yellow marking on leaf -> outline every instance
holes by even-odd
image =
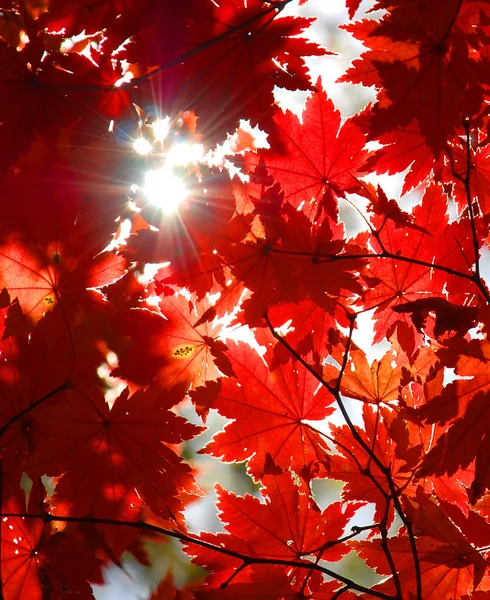
[[[177,358],[186,358],[192,354],[195,348],[193,345],[185,344],[175,348],[172,352],[172,356],[176,357]]]
[[[52,307],[55,303],[55,298],[54,294],[47,295],[49,296],[44,297],[43,301],[47,308],[48,307]]]

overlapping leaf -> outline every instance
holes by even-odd
[[[132,62],[156,64],[170,62],[157,86],[153,83],[152,88],[163,106],[172,114],[176,110],[195,110],[199,116],[207,138],[223,138],[223,132],[232,132],[237,125],[239,118],[249,118],[255,123],[260,119],[269,119],[272,113],[274,100],[272,91],[275,85],[289,89],[312,89],[303,56],[322,56],[326,51],[301,36],[312,20],[304,17],[280,16],[281,5],[277,3],[264,3],[259,0],[220,0],[216,3],[192,2],[192,10],[184,15],[187,21],[183,39],[175,39],[173,48],[169,40],[174,40],[172,31],[169,38],[153,39],[143,35],[138,40],[138,46],[130,56]],[[176,53],[175,42],[180,51]]]
[[[489,441],[488,414],[489,406],[488,347],[487,343],[480,344],[476,340],[466,345],[464,354],[456,361],[456,373],[463,378],[446,386],[442,393],[426,406],[420,409],[420,413],[430,422],[451,423],[450,427],[438,439],[436,445],[425,458],[420,471],[424,474],[452,475],[460,468],[466,468],[476,459],[474,478],[470,490],[470,497],[474,503],[490,486],[490,468],[487,449]]]
[[[82,535],[74,528],[67,532],[56,531],[51,522],[43,522],[42,518],[33,519],[22,516],[27,513],[43,515],[42,487],[37,481],[30,492],[27,507],[24,493],[20,491],[7,502],[2,503],[2,512],[20,515],[2,517],[1,553],[2,593],[5,600],[18,600],[23,597],[28,597],[34,600],[44,600],[49,588],[53,597],[71,596],[86,600],[94,599],[90,583],[101,583],[101,560],[91,553]],[[74,567],[75,562],[79,567]]]
[[[112,372],[114,376],[123,377],[144,386],[154,381],[165,388],[178,384],[199,386],[210,380],[215,381],[221,374],[232,375],[233,371],[225,353],[226,345],[219,338],[220,325],[214,326],[205,319],[203,323],[197,324],[205,310],[214,308],[205,305],[200,313],[194,310],[192,304],[183,295],[163,297],[160,303],[161,313],[139,308],[126,312],[122,324],[123,338],[116,350],[119,357],[118,367]]]
[[[376,249],[380,254],[389,253],[390,257],[371,262],[367,271],[367,280],[370,285],[365,294],[365,308],[375,307],[375,342],[381,341],[384,335],[390,336],[400,321],[404,320],[411,327],[412,323],[403,315],[402,320],[391,308],[406,302],[441,296],[445,285],[452,293],[452,298],[461,303],[475,290],[469,282],[462,279],[471,276],[471,266],[474,260],[474,253],[469,235],[470,223],[448,223],[446,198],[439,186],[431,186],[426,190],[420,206],[415,207],[412,213],[414,221],[421,230],[410,228],[406,230],[398,227],[395,222],[379,217],[375,218],[374,223],[378,230],[377,238],[374,242]],[[415,342],[421,338],[412,330],[410,337],[398,338],[404,342],[403,348],[410,354],[415,350]],[[448,277],[447,271],[432,268],[433,264],[460,273],[460,277]]]
[[[461,4],[458,0],[453,0],[445,4],[419,2],[409,5],[391,5],[389,13],[378,22],[373,20],[360,22],[344,27],[370,48],[340,80],[376,87],[379,91],[377,103],[372,107],[369,128],[370,135],[374,137],[408,126],[415,120],[426,143],[437,159],[447,142],[461,125],[462,118],[470,117],[478,113],[483,101],[485,83],[490,65],[484,47],[484,36],[475,35],[470,38],[466,37],[469,30],[476,31],[481,19],[482,25],[488,17],[488,7],[478,10],[470,3]],[[454,97],[460,98],[462,102],[453,102]]]
[[[407,505],[408,514],[413,521],[418,538],[417,542],[422,578],[423,597],[432,600],[441,600],[449,598],[458,598],[480,587],[488,592],[488,581],[482,580],[487,569],[487,561],[466,539],[467,529],[464,519],[459,519],[458,526],[463,526],[462,530],[455,525],[434,500],[419,490],[416,498]],[[398,574],[404,595],[415,594],[416,580],[412,553],[410,551],[408,538],[399,536],[391,541],[391,552]],[[352,543],[368,564],[375,566],[380,574],[389,575],[391,572],[378,540],[370,542]],[[395,588],[392,577],[375,587],[386,593],[393,593]]]

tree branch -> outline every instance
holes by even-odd
[[[488,304],[490,304],[490,294],[481,277],[480,266],[479,246],[472,201],[471,186],[471,151],[469,121],[465,120],[463,124],[466,134],[465,144],[466,154],[466,172],[464,176],[457,172],[455,168],[453,155],[449,146],[445,149],[451,165],[451,170],[453,177],[461,182],[464,188],[467,205],[472,237],[472,242],[474,251],[475,271],[473,275],[468,277],[473,281]]]
[[[354,439],[382,472],[388,484],[395,508],[406,528],[413,557],[417,592],[416,600],[423,600],[422,593],[422,582],[419,558],[412,526],[404,512],[398,497],[398,491],[391,475],[391,469],[386,467],[380,460],[371,450],[357,430],[348,413],[343,402],[341,395],[337,386],[340,387],[339,382],[343,373],[342,369],[335,389],[319,375],[290,345],[281,335],[277,333],[273,327],[267,313],[265,319],[272,334],[280,343],[284,345],[293,356],[334,396],[346,423]],[[345,356],[348,352],[350,341],[347,342],[342,366],[345,370],[346,360]],[[351,338],[353,329],[353,323],[351,322],[349,338]]]
[[[180,532],[164,528],[141,521],[123,521],[115,519],[90,517],[75,517],[49,514],[19,513],[9,513],[0,513],[0,517],[44,520],[45,522],[84,523],[101,524],[132,528],[144,531],[149,531],[174,538],[186,543],[199,546],[237,559],[243,562],[245,566],[239,567],[240,571],[247,566],[255,564],[260,565],[278,565],[317,571],[344,583],[351,589],[385,600],[397,600],[393,597],[378,591],[367,588],[323,566],[307,561],[255,557],[224,548]]]

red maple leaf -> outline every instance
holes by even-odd
[[[167,518],[178,519],[182,504],[178,497],[179,490],[193,490],[193,480],[189,469],[169,446],[194,437],[200,430],[168,409],[182,400],[183,392],[177,389],[165,392],[156,390],[137,391],[130,396],[128,389],[121,393],[110,409],[101,392],[95,392],[90,396],[78,390],[67,391],[62,401],[45,409],[38,417],[39,426],[43,433],[35,459],[29,470],[61,477],[51,504],[56,513],[74,515],[94,514],[100,517],[119,517],[136,521],[143,505],[148,505],[155,514]]]
[[[401,320],[393,308],[406,302],[441,296],[445,284],[453,299],[462,303],[470,297],[475,291],[470,282],[459,277],[448,277],[448,273],[431,268],[433,264],[459,272],[465,277],[471,276],[471,266],[474,260],[474,253],[468,233],[469,222],[448,223],[446,198],[439,186],[431,186],[426,190],[421,205],[414,208],[412,212],[413,219],[419,229],[411,227],[406,230],[397,227],[395,222],[378,216],[373,219],[377,232],[373,245],[378,249],[391,255],[371,262],[366,272],[369,285],[366,290],[364,308],[376,308],[374,315],[376,322],[374,343],[380,342],[384,335],[390,336]],[[415,348],[415,341],[422,339],[413,332],[411,323],[402,312],[403,318],[413,333],[399,339],[408,353],[412,354]],[[398,255],[404,259],[398,260]]]
[[[57,531],[50,521],[43,521],[44,511],[43,503],[44,489],[37,479],[29,494],[27,508],[24,493],[20,491],[7,502],[2,504],[2,514],[12,513],[20,515],[15,517],[8,516],[2,517],[1,538],[1,547],[2,593],[5,600],[21,600],[26,597],[36,600],[44,600],[48,588],[54,597],[72,596],[85,600],[94,600],[90,583],[102,583],[101,569],[101,560],[92,554],[80,532],[74,527],[64,531]],[[37,515],[41,518],[29,518],[20,516],[27,513]]]
[[[490,467],[487,450],[490,438],[488,423],[488,400],[490,380],[488,376],[488,349],[485,345],[481,346],[476,340],[466,345],[462,355],[456,359],[456,373],[464,379],[448,384],[440,394],[425,406],[419,409],[420,414],[429,422],[451,423],[450,427],[437,439],[437,443],[424,459],[419,473],[426,475],[446,473],[451,476],[460,468],[467,468],[476,458],[474,478],[470,490],[470,497],[473,503],[490,487]]]
[[[249,459],[248,466],[253,476],[261,476],[275,465],[283,469],[291,468],[306,477],[326,475],[329,463],[325,442],[317,430],[305,421],[325,419],[333,410],[330,406],[333,399],[324,388],[318,389],[318,382],[309,372],[292,363],[280,366],[272,372],[255,351],[240,343],[228,353],[236,378],[223,379],[220,393],[213,406],[224,416],[234,420],[206,446],[205,451],[228,461]]]
[[[294,275],[297,282],[298,294],[300,298],[310,298],[324,310],[331,313],[340,313],[339,306],[348,306],[350,298],[361,293],[362,289],[359,285],[359,274],[364,270],[365,262],[360,258],[356,258],[355,254],[361,254],[363,249],[356,245],[345,242],[345,231],[343,223],[339,223],[326,216],[321,222],[312,224],[303,212],[286,205],[284,211],[288,219],[288,224],[282,235],[283,244],[281,249],[295,259],[294,266]],[[353,257],[348,256],[352,253]]]
[[[210,534],[202,534],[201,539],[244,554],[253,557],[300,560],[309,555],[319,555],[326,560],[334,562],[344,556],[349,550],[345,543],[339,541],[348,522],[359,508],[359,504],[349,504],[344,508],[340,502],[333,503],[322,512],[310,498],[306,488],[295,484],[289,472],[279,476],[266,476],[262,479],[266,488],[262,491],[267,499],[265,504],[250,496],[238,497],[220,488],[218,504],[221,519],[225,525],[226,533]],[[217,577],[211,578],[210,583],[211,587],[218,587],[239,563],[239,559],[229,556],[223,560],[209,549],[194,547],[187,547],[187,552],[193,556],[193,562],[213,571],[218,571]],[[306,573],[297,570],[296,575],[302,581]],[[250,584],[248,590],[257,594],[260,590],[254,590]],[[295,518],[291,519],[293,513]]]
[[[365,353],[360,349],[355,347],[350,349],[348,366],[342,374],[340,390],[345,396],[376,404],[393,402],[397,400],[402,372],[402,365],[397,364],[395,355],[389,351],[379,361],[375,360],[369,365]],[[326,365],[323,372],[325,378],[332,386],[336,385],[339,373],[338,369],[332,365]]]
[[[157,30],[139,38],[136,51],[130,55],[132,61],[151,65],[169,62],[156,84],[153,80],[150,87],[159,100],[159,105],[172,114],[177,110],[194,110],[200,118],[199,125],[208,140],[222,137],[223,132],[232,132],[244,116],[254,122],[271,116],[274,103],[273,89],[275,85],[289,89],[312,89],[303,56],[324,55],[327,51],[299,35],[311,24],[312,19],[301,17],[280,17],[281,3],[265,3],[260,0],[220,0],[216,3],[194,2],[192,11],[184,13],[187,21],[183,39],[176,40],[178,52],[174,49],[168,40]]]
[[[386,514],[389,523],[393,521],[394,514],[393,505],[387,505],[385,493],[389,493],[388,485],[379,465],[371,459],[367,458],[365,452],[353,441],[346,425],[341,428],[332,427],[333,437],[338,443],[338,450],[340,454],[331,457],[331,477],[338,480],[347,482],[342,493],[343,500],[351,500],[368,501],[375,504],[375,520],[380,522]],[[364,403],[362,411],[365,430],[358,430],[362,438],[384,468],[390,468],[392,480],[398,485],[402,487],[409,481],[421,449],[416,450],[415,457],[411,456],[407,447],[403,456],[397,456],[396,451],[396,444],[390,434],[390,425],[395,417],[386,409],[380,407],[376,409]],[[407,466],[407,459],[413,465]]]
[[[379,174],[386,173],[390,175],[403,172],[407,169],[402,190],[402,195],[427,180],[432,172],[437,176],[443,166],[444,160],[442,154],[439,158],[435,158],[431,150],[426,143],[426,139],[421,133],[416,121],[412,121],[409,125],[398,127],[392,131],[378,135],[377,139],[383,146],[369,159],[369,167]],[[355,121],[364,132],[369,126],[367,119],[368,113],[365,112],[355,118]]]
[[[467,28],[476,27],[488,17],[470,5],[463,5],[459,0],[452,0],[444,5],[420,2],[414,5],[391,5],[389,13],[378,22],[373,20],[348,25],[343,27],[371,49],[361,56],[340,80],[369,86],[374,85],[380,90],[377,103],[372,107],[369,128],[370,136],[375,137],[408,126],[415,120],[434,156],[438,157],[465,117],[470,117],[478,113],[483,99],[485,81],[489,67],[488,60],[484,48],[484,36],[475,35],[468,45]],[[452,102],[453,97],[461,98],[461,102]]]
[[[341,116],[325,93],[319,80],[316,85],[316,91],[307,101],[301,120],[289,111],[283,112],[277,108],[274,117],[274,128],[269,136],[270,149],[260,151],[260,157],[263,161],[267,170],[281,186],[286,200],[296,207],[305,202],[307,206],[302,209],[314,214],[326,213],[336,222],[338,211],[338,198],[344,197],[346,192],[355,191],[358,186],[357,179],[364,171],[365,164],[369,154],[364,148],[365,140],[364,136],[356,126],[347,120],[341,127]],[[250,168],[258,164],[258,159],[249,153],[247,157],[247,164]]]
[[[486,140],[482,140],[483,145],[468,149],[465,138],[459,143],[455,143],[448,151],[450,158],[450,162],[444,170],[444,180],[454,182],[454,198],[457,203],[460,213],[467,211],[468,201],[464,180],[468,179],[469,188],[471,197],[477,199],[480,212],[488,225],[490,217],[490,206],[489,202],[490,192],[490,151]],[[468,152],[470,152],[470,166],[469,179],[467,174],[468,160]]]
[[[417,535],[417,543],[422,577],[423,597],[432,600],[443,600],[449,598],[457,598],[478,588],[487,568],[487,560],[466,540],[467,528],[464,519],[458,519],[458,526],[463,525],[463,532],[454,524],[435,500],[426,495],[419,488],[416,498],[407,500],[407,511],[413,521]],[[398,537],[391,540],[391,554],[395,563],[404,594],[415,593],[416,582],[413,559],[406,537]],[[380,574],[387,575],[391,573],[379,540],[368,542],[352,542],[354,546],[367,563],[375,567]],[[375,588],[386,593],[393,593],[395,589],[392,576]],[[486,580],[482,585],[483,589],[489,590]]]
[[[326,351],[331,352],[333,346],[337,344],[339,340],[335,317],[322,309],[316,304],[310,300],[304,300],[296,304],[291,303],[276,305],[269,312],[268,316],[274,327],[280,327],[290,321],[294,324],[294,328],[290,328],[283,335],[288,344],[292,347],[311,364],[315,364],[321,373],[320,365]],[[268,335],[265,342],[259,337],[259,342],[264,346],[270,346],[270,352],[267,356],[271,369],[292,360],[292,355],[283,344],[271,343]],[[255,335],[260,337],[262,331],[258,330]],[[343,311],[339,311],[341,317]]]
[[[90,386],[97,383],[93,373],[103,359],[103,355],[94,347],[93,340],[88,345],[75,329],[68,335],[63,317],[60,313],[51,313],[42,319],[33,332],[28,336],[24,320],[18,319],[24,328],[19,334],[17,322],[15,328],[15,334],[10,336],[6,328],[3,333],[5,337],[1,343],[0,385],[2,400],[0,411],[0,451],[2,463],[2,492],[7,498],[17,490],[22,475],[36,459],[40,443],[44,435],[41,417],[50,404],[57,405],[62,402],[67,389],[79,381]],[[7,328],[14,309],[21,310],[14,304],[8,311],[5,323]],[[76,356],[72,353],[75,343],[77,348]],[[78,352],[87,353],[83,358]]]
[[[87,288],[97,288],[111,283],[126,273],[126,259],[103,249],[109,244],[115,225],[103,216],[98,226],[89,228],[88,218],[91,213],[91,202],[81,195],[73,194],[71,184],[61,181],[54,192],[48,179],[43,180],[28,173],[8,177],[4,185],[5,201],[0,208],[3,230],[0,235],[0,287],[5,287],[9,293],[11,300],[17,299],[23,311],[34,323],[39,321],[43,314],[58,305],[62,306],[66,316],[71,320],[75,308],[95,297]],[[61,175],[62,171],[55,171],[53,175]]]
[[[114,376],[126,378],[140,385],[146,385],[153,381],[166,388],[179,384],[183,385],[187,388],[191,383],[195,387],[204,385],[206,381],[215,380],[223,374],[232,375],[233,370],[225,353],[226,349],[225,343],[219,339],[220,325],[215,326],[206,319],[200,322],[203,314],[213,307],[201,301],[196,311],[191,302],[181,295],[163,297],[159,304],[161,312],[138,308],[125,312],[122,326],[123,338],[115,349],[119,358],[118,367],[112,371]],[[141,341],[145,339],[144,350]]]

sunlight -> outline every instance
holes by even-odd
[[[200,144],[195,144],[179,143],[172,146],[167,153],[167,161],[174,165],[186,166],[192,163],[196,164],[204,159],[204,147]]]
[[[152,150],[152,145],[149,141],[142,137],[138,137],[135,141],[134,140],[133,147],[137,153],[141,155],[145,155],[149,154]]]
[[[153,135],[154,133],[155,140],[159,142],[163,142],[169,133],[170,131],[170,123],[171,121],[169,116],[167,116],[163,119],[159,119],[155,121],[152,125]]]
[[[187,196],[189,192],[183,181],[173,172],[172,168],[166,165],[163,169],[148,171],[145,175],[145,185],[143,190],[149,201],[154,205],[158,207],[166,214],[171,214],[177,211],[178,207]]]
[[[173,122],[168,115],[151,123],[145,123],[145,135],[141,134],[132,141],[133,148],[140,156],[144,157],[146,166],[151,168],[144,173],[144,183],[141,190],[151,204],[161,209],[164,214],[170,214],[175,213],[183,200],[191,193],[185,183],[192,178],[200,178],[199,164],[206,161],[204,147],[198,143],[187,143],[179,138],[179,131],[173,131]],[[135,185],[134,193],[141,188]]]

